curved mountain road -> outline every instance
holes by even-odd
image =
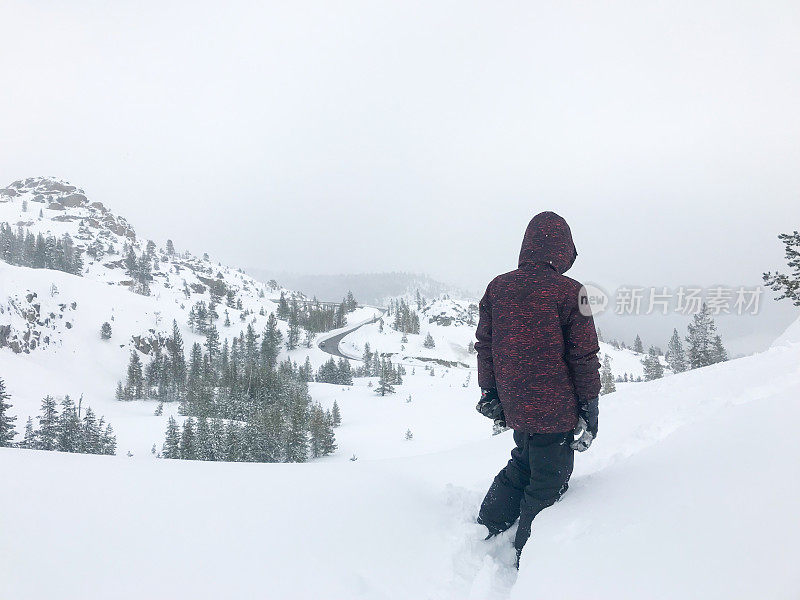
[[[356,360],[351,357],[347,356],[340,352],[339,345],[342,339],[362,326],[376,322],[383,316],[383,311],[381,314],[377,315],[371,320],[359,323],[333,336],[322,340],[318,343],[318,347],[323,351],[335,357]]]

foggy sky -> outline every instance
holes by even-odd
[[[1,2],[4,27],[0,58],[0,186],[34,174],[64,177],[130,220],[142,236],[212,255],[229,264],[308,273],[419,271],[479,292],[493,275],[514,268],[522,234],[532,214],[553,209],[570,222],[580,255],[571,276],[605,285],[757,285],[763,271],[784,265],[776,233],[800,227],[800,5],[796,2],[589,3],[423,2],[60,2]],[[791,307],[771,308],[765,322],[770,333],[788,320]]]

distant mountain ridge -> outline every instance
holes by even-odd
[[[424,297],[433,298],[446,294],[461,298],[474,298],[475,294],[463,289],[439,281],[425,274],[402,272],[367,273],[349,274],[321,274],[315,275],[273,271],[268,269],[252,267],[245,270],[254,278],[264,282],[274,279],[284,287],[300,291],[310,297],[314,296],[321,300],[332,301],[340,300],[348,291],[352,291],[359,302],[370,305],[385,306],[389,299],[412,294],[418,290]]]

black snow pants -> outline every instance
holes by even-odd
[[[519,517],[519,524],[514,544],[517,549],[521,550],[530,536],[532,521],[539,512],[555,503],[567,490],[574,463],[574,452],[570,446],[573,436],[571,431],[561,433],[531,434],[515,431],[513,436],[516,446],[511,453],[511,459],[495,478],[480,508],[478,522],[486,526],[490,532],[495,534],[508,530]]]

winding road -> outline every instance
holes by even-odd
[[[353,359],[340,352],[339,345],[342,339],[349,334],[361,327],[365,325],[373,323],[379,320],[383,316],[383,312],[370,320],[356,324],[333,336],[323,339],[318,343],[318,347],[323,351],[335,357]]]

